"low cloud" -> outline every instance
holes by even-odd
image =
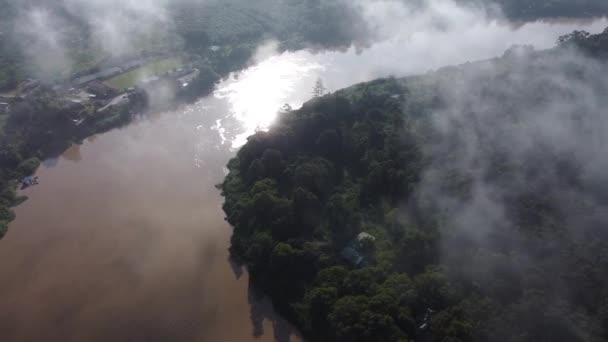
[[[442,263],[458,276],[468,280],[484,294],[499,297],[508,291],[513,301],[504,310],[520,310],[519,305],[541,305],[525,296],[538,290],[544,300],[543,310],[550,311],[573,326],[567,328],[585,341],[593,333],[584,326],[599,324],[588,317],[582,323],[574,320],[574,315],[586,315],[585,308],[596,300],[603,286],[594,287],[581,299],[580,294],[589,284],[588,275],[579,270],[587,264],[586,258],[601,255],[601,246],[593,243],[608,238],[608,199],[605,194],[608,181],[605,171],[607,166],[608,118],[604,114],[607,105],[608,81],[603,77],[608,71],[607,64],[585,56],[576,51],[544,52],[537,53],[521,49],[512,51],[503,60],[444,69],[436,75],[431,87],[438,96],[434,99],[440,104],[426,104],[430,110],[426,128],[433,133],[425,149],[431,162],[424,174],[417,198],[427,209],[431,208],[442,230]],[[594,280],[602,284],[601,276]],[[607,263],[597,258],[596,263]]]
[[[179,40],[174,33],[174,26],[168,10],[169,1],[163,0],[144,0],[140,1],[130,0],[57,0],[53,1],[28,2],[19,1],[15,4],[17,16],[15,20],[15,31],[27,61],[35,75],[44,78],[54,78],[69,75],[74,66],[83,67],[78,64],[84,59],[91,59],[90,54],[97,58],[113,58],[138,54],[149,49],[167,49],[167,44],[179,44]]]
[[[61,29],[64,24],[55,17],[50,11],[43,8],[35,8],[26,10],[20,10],[15,31],[26,58],[30,60],[31,64],[37,68],[36,71],[46,75],[50,75],[60,72],[69,68],[69,64]]]

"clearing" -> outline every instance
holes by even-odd
[[[110,86],[119,89],[124,89],[135,86],[138,82],[147,77],[161,75],[182,66],[182,62],[180,58],[168,58],[151,62],[127,72],[114,77],[104,82]]]

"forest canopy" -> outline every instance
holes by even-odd
[[[230,253],[249,268],[253,283],[271,296],[277,308],[288,317],[313,341],[608,341],[608,248],[606,180],[604,174],[606,119],[602,114],[608,100],[608,83],[600,76],[606,74],[607,33],[596,35],[576,33],[561,39],[562,44],[555,49],[537,52],[527,47],[512,47],[502,58],[447,68],[423,76],[376,80],[313,99],[297,110],[285,110],[271,130],[253,135],[228,165],[230,172],[222,185],[227,220],[234,228]]]

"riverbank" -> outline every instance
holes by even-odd
[[[278,311],[288,317],[310,340],[355,342],[421,340],[450,340],[509,341],[511,336],[520,336],[522,341],[601,341],[608,336],[605,296],[607,259],[596,259],[607,248],[604,213],[608,205],[603,188],[596,186],[605,182],[603,170],[605,132],[604,111],[608,86],[605,80],[608,34],[607,30],[595,35],[579,31],[561,38],[559,47],[539,52],[529,47],[511,48],[500,58],[448,67],[419,76],[373,80],[310,100],[299,109],[285,111],[268,131],[254,134],[227,165],[229,172],[221,186],[225,200],[223,208],[235,232],[231,239],[231,253],[248,268],[253,283],[271,297]],[[515,318],[524,316],[530,319],[525,325]],[[550,315],[539,315],[538,307]]]
[[[255,45],[244,44],[237,55],[222,53],[226,48],[209,49],[206,56],[191,56],[188,69],[174,70],[153,79],[143,80],[139,87],[127,89],[116,89],[102,83],[110,76],[118,76],[119,74],[84,76],[74,81],[75,85],[70,89],[70,84],[50,86],[33,80],[27,82],[8,100],[6,112],[0,114],[0,222],[0,239],[7,233],[8,225],[15,217],[11,208],[23,202],[25,198],[17,196],[16,190],[20,185],[19,179],[33,174],[42,160],[58,156],[73,144],[78,144],[87,137],[129,124],[138,115],[151,111],[159,112],[176,108],[181,104],[192,102],[211,93],[216,83],[222,78],[247,66],[256,49]],[[133,68],[127,68],[121,72],[130,72]]]
[[[17,197],[15,191],[19,185],[19,180],[34,173],[41,160],[57,156],[73,144],[77,144],[87,137],[126,125],[136,116],[143,113],[167,111],[210,94],[221,79],[248,66],[264,38],[258,37],[252,40],[246,36],[239,36],[235,43],[213,45],[207,41],[199,46],[182,51],[179,59],[184,68],[142,78],[145,73],[129,76],[127,80],[117,79],[151,63],[156,68],[152,57],[124,62],[89,74],[81,75],[73,80],[48,84],[34,80],[28,80],[22,83],[0,113],[0,227],[0,239],[6,234],[9,223],[16,217],[10,209],[26,199]],[[289,40],[289,44],[282,44],[279,51],[306,49],[310,42]],[[351,45],[346,40],[339,40],[319,44],[328,49]],[[113,88],[113,84],[123,85],[137,83],[136,87],[125,89]]]
[[[482,39],[471,39],[464,52],[460,44],[444,44],[442,52],[430,60],[424,47],[396,40],[376,45],[360,53],[355,48],[345,51],[279,53],[271,48],[250,67],[226,77],[215,88],[213,95],[164,113],[155,113],[117,129],[85,139],[81,145],[75,145],[59,159],[47,159],[37,171],[41,183],[20,193],[31,199],[16,209],[17,219],[11,223],[11,231],[0,244],[0,308],[0,328],[6,341],[38,342],[43,338],[66,341],[132,341],[160,339],[174,341],[281,341],[294,340],[293,328],[279,318],[267,301],[261,300],[249,287],[248,271],[229,262],[227,251],[232,230],[223,220],[221,209],[222,200],[214,186],[224,177],[224,166],[250,134],[268,129],[285,103],[297,108],[307,101],[318,77],[331,91],[392,74],[406,75],[423,73],[431,68],[502,55],[512,44],[529,44],[542,47],[550,46],[560,34],[571,32],[576,27],[567,25],[555,26],[531,25],[521,31],[512,32],[507,26]],[[443,31],[425,37],[430,42],[447,42],[453,37]],[[582,28],[599,33],[606,25],[599,20],[596,25]]]
[[[212,127],[215,121],[225,116],[225,108],[211,97],[200,104],[183,105],[178,111],[149,116],[123,127],[85,139],[80,145],[74,145],[62,155],[44,162],[36,172],[42,182],[19,193],[31,198],[15,209],[17,217],[0,247],[0,272],[3,280],[0,284],[0,326],[3,341],[39,341],[45,339],[67,341],[145,341],[160,338],[165,341],[223,341],[266,342],[286,341],[285,334],[291,335],[291,342],[299,341],[292,327],[273,311],[270,302],[249,289],[249,277],[245,270],[230,265],[227,248],[231,234],[221,211],[222,199],[214,186],[223,176],[222,166],[232,153]],[[199,166],[195,163],[197,156],[204,163]]]

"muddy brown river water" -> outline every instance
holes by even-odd
[[[307,98],[317,77],[321,75],[330,91],[355,83],[391,74],[421,73],[432,67],[497,56],[512,44],[534,44],[541,48],[550,46],[557,36],[577,27],[599,32],[607,23],[602,18],[583,27],[566,24],[535,23],[514,28],[486,22],[487,37],[466,43],[466,48],[451,44],[453,32],[415,32],[405,40],[400,37],[380,43],[362,53],[353,50],[312,55],[308,52],[273,54],[272,44],[262,49],[257,64],[221,83],[214,95],[174,111],[145,117],[123,128],[93,137],[67,151],[59,159],[46,161],[39,170],[40,184],[22,192],[31,198],[16,209],[17,218],[0,244],[0,341],[6,341],[296,341],[300,340],[293,328],[274,313],[268,301],[249,288],[247,272],[230,263],[228,250],[231,228],[223,221],[222,198],[214,185],[222,180],[226,163],[249,134],[268,127],[284,102],[296,107]],[[472,35],[479,27],[465,24],[460,33]],[[444,42],[439,48],[425,45],[426,40]]]
[[[39,169],[40,185],[24,192],[31,199],[16,209],[19,218],[11,226],[11,232],[0,249],[0,329],[3,341],[247,341],[258,335],[261,341],[272,341],[275,335],[288,333],[289,326],[274,315],[269,304],[249,291],[247,273],[232,267],[228,259],[229,228],[223,219],[220,194],[212,185],[221,179],[221,168],[197,167],[192,158],[194,150],[185,143],[195,135],[191,130],[181,131],[180,127],[173,127],[175,134],[167,134],[168,117],[138,123],[97,137],[67,151],[62,158]]]

